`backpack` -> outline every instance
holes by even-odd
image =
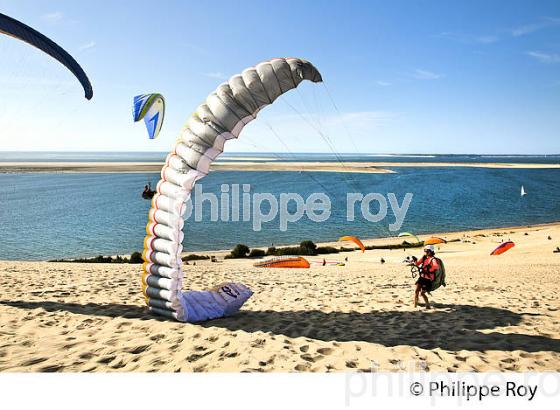
[[[433,291],[437,289],[441,286],[446,286],[445,279],[445,268],[442,260],[434,257],[438,263],[440,267],[435,273],[435,278],[433,282],[432,283],[432,287],[430,291]]]

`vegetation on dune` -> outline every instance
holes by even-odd
[[[190,254],[188,255],[183,257],[182,260],[184,262],[200,260],[209,260],[211,256],[205,255]]]
[[[356,248],[325,246],[317,246],[312,240],[304,240],[298,246],[276,247],[269,247],[266,251],[262,249],[256,248],[250,249],[246,244],[237,244],[224,259],[254,258],[268,256],[282,256],[286,255],[311,256],[355,251]],[[143,264],[143,261],[141,252],[134,252],[128,258],[118,255],[114,257],[101,255],[91,258],[65,259],[50,260],[49,262],[95,263]],[[391,250],[413,248],[419,248],[423,246],[423,242],[410,243],[404,240],[401,244],[375,245],[366,246],[365,250],[373,250],[380,249]],[[212,259],[207,255],[190,254],[182,258],[183,262]],[[447,242],[457,242],[461,239],[452,239]]]
[[[130,264],[141,264],[144,262],[142,258],[142,254],[139,252],[133,252],[129,258],[118,255],[116,257],[106,256],[101,255],[91,258],[65,259],[61,259],[51,260],[48,262],[60,262],[83,263],[107,263]]]
[[[225,256],[226,259],[234,259],[252,257],[277,256],[293,255],[296,256],[313,256],[325,254],[330,254],[346,252],[354,252],[356,248],[325,246],[318,246],[313,242],[309,240],[301,241],[300,246],[270,247],[265,251],[257,248],[251,249],[246,244],[237,244],[228,255]],[[386,250],[414,248],[419,248],[423,246],[423,242],[410,243],[405,241],[399,244],[377,245],[365,246],[366,250],[384,249]],[[459,239],[447,241],[454,242],[459,241]]]

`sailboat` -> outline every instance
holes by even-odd
[[[523,184],[521,187],[521,195],[522,197],[528,194],[527,193],[525,190]]]

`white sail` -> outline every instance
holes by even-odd
[[[525,192],[524,186],[521,186],[521,196],[523,196],[527,195],[526,190]]]

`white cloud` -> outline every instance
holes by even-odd
[[[488,44],[497,42],[500,39],[496,36],[492,35],[485,35],[474,38],[476,39],[474,40],[479,43]]]
[[[485,44],[489,44],[494,43],[500,40],[499,36],[495,35],[481,35],[477,36],[471,35],[455,32],[441,32],[437,37],[445,38],[465,44],[472,44],[476,43]]]
[[[211,78],[223,80],[227,79],[227,77],[224,73],[220,72],[209,72],[207,73],[203,73],[204,76]]]
[[[388,82],[379,80],[375,82],[377,83],[376,84],[380,86],[384,87],[392,85],[390,82]]]
[[[84,44],[79,47],[79,50],[82,51],[83,51],[94,48],[96,47],[96,43],[95,41],[91,41],[89,42]]]
[[[468,44],[476,43],[487,44],[498,42],[504,34],[515,37],[519,37],[527,35],[543,29],[560,25],[560,18],[552,17],[542,17],[539,21],[519,26],[505,30],[495,30],[495,34],[481,35],[473,35],[456,32],[442,32],[437,35],[438,37],[447,38],[463,43]]]
[[[63,13],[59,11],[57,11],[53,12],[47,13],[41,16],[42,19],[50,23],[56,23],[60,21],[64,17]]]
[[[560,18],[546,17],[541,20],[540,22],[528,24],[514,28],[510,30],[511,35],[515,37],[523,36],[540,30],[546,28],[560,24]]]
[[[443,76],[444,75],[440,74],[426,70],[420,69],[415,69],[413,74],[412,75],[414,78],[422,80],[434,80],[442,78]]]
[[[553,54],[551,54],[538,51],[528,51],[527,54],[542,63],[559,63],[560,61],[560,54],[551,53]]]

